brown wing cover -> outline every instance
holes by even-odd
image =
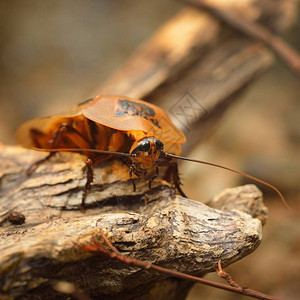
[[[165,142],[177,143],[181,144],[186,141],[184,134],[178,129],[175,126],[164,111],[160,108],[154,105],[141,100],[138,100],[122,96],[104,95],[97,97],[92,101],[82,107],[82,114],[87,118],[93,121],[118,130],[127,131],[135,131],[139,130],[144,131],[147,135],[151,135]]]
[[[32,129],[36,129],[41,132],[45,133],[45,139],[48,134],[50,139],[54,137],[50,132],[58,129],[59,124],[66,122],[71,119],[77,116],[81,116],[81,109],[82,105],[78,104],[71,109],[67,111],[58,114],[54,116],[49,116],[40,118],[36,118],[23,123],[18,129],[16,135],[16,139],[17,143],[29,148],[38,146],[34,142],[32,138],[31,131]]]
[[[25,147],[30,148],[34,147],[47,149],[51,148],[51,141],[59,127],[63,123],[72,124],[88,141],[94,141],[95,147],[99,149],[116,151],[121,150],[125,151],[128,147],[129,142],[125,135],[129,136],[134,139],[146,136],[153,136],[163,141],[165,145],[165,151],[179,155],[181,151],[181,144],[186,140],[184,134],[178,129],[175,126],[164,111],[158,107],[154,105],[141,100],[137,100],[122,96],[105,95],[99,96],[92,100],[87,101],[74,107],[69,111],[53,116],[30,120],[22,124],[17,131],[16,138],[17,142]],[[87,119],[94,121],[98,129],[93,134],[87,123]],[[74,147],[74,144],[64,143],[62,142],[58,148],[69,148]],[[121,131],[118,135],[116,131]],[[123,147],[120,143],[124,143]]]
[[[64,120],[64,119],[60,117],[46,117],[44,118],[38,118],[30,120],[22,124],[18,129],[16,135],[16,140],[18,144],[20,144],[25,147],[30,148],[34,147],[41,148],[48,148],[50,147],[45,147],[48,139],[48,143],[54,136],[55,135],[51,134],[51,130],[55,127],[54,124],[56,124],[59,119],[61,124]],[[36,130],[37,132],[44,133],[42,137],[40,138],[39,138],[41,142],[41,146],[38,146],[34,141],[31,134],[32,130]],[[58,127],[58,125],[56,129],[57,131]]]

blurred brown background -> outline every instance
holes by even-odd
[[[84,100],[115,70],[127,59],[141,42],[145,40],[165,21],[174,15],[183,5],[178,1],[149,1],[125,0],[119,1],[79,0],[49,1],[27,0],[0,1],[1,42],[0,51],[0,142],[8,144],[14,143],[14,133],[19,124],[28,119],[56,113]],[[285,195],[294,210],[291,214],[286,210],[276,195],[264,188],[266,203],[270,209],[269,221],[264,229],[264,238],[262,244],[255,253],[228,268],[236,281],[245,286],[286,299],[297,299],[300,294],[300,222],[299,218],[300,174],[300,93],[299,82],[281,63],[277,63],[248,88],[240,100],[227,114],[213,136],[205,143],[198,146],[189,156],[218,163],[251,173],[276,185]],[[227,187],[235,186],[244,182],[240,177],[225,172],[188,163],[181,165],[180,171],[184,182],[184,189],[191,199],[208,199]],[[206,299],[241,299],[242,297],[197,285],[190,293],[189,299],[195,299],[199,296]],[[300,19],[297,24],[284,37],[295,47],[300,49]],[[215,273],[209,278],[216,279]]]

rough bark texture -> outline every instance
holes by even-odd
[[[246,199],[246,205],[239,205],[239,210],[222,211],[176,195],[174,190],[168,183],[161,180],[155,180],[153,189],[149,191],[146,181],[138,180],[137,192],[133,193],[127,166],[118,160],[108,161],[95,169],[95,181],[87,199],[89,209],[84,213],[80,212],[79,208],[85,182],[84,157],[77,154],[60,154],[38,167],[35,173],[28,178],[24,173],[29,164],[44,156],[45,154],[19,148],[1,146],[1,197],[0,202],[2,222],[0,248],[1,297],[9,299],[39,297],[46,299],[65,297],[54,290],[53,286],[57,280],[72,282],[93,298],[100,297],[111,299],[137,299],[141,297],[158,300],[157,293],[164,299],[183,299],[191,284],[175,279],[166,278],[159,274],[128,266],[104,257],[92,256],[77,248],[73,243],[82,243],[89,242],[93,236],[99,237],[99,228],[103,229],[109,238],[120,251],[132,257],[191,274],[201,275],[214,271],[218,260],[222,260],[224,266],[242,258],[255,250],[261,240],[261,222],[249,214],[249,207],[256,206],[261,212],[255,212],[255,216],[265,215],[265,209],[261,201],[261,193],[255,186],[251,185],[230,189],[214,199],[214,207],[219,208],[227,197],[233,204],[241,199]],[[25,223],[20,225],[11,224],[4,216],[13,211],[22,213],[26,218]]]
[[[252,185],[226,190],[212,201],[211,208],[195,201],[178,196],[168,182],[156,179],[150,192],[146,181],[137,180],[137,193],[133,192],[128,173],[128,167],[119,160],[106,161],[95,169],[95,180],[87,199],[88,210],[83,214],[79,209],[86,179],[84,157],[77,154],[60,154],[40,166],[29,178],[24,174],[29,164],[47,155],[15,147],[1,146],[0,167],[1,185],[0,214],[1,220],[0,237],[0,299],[66,299],[65,295],[57,292],[53,286],[61,280],[73,283],[94,299],[184,299],[192,284],[133,267],[102,257],[90,255],[77,248],[73,243],[84,243],[99,235],[99,228],[103,229],[111,241],[122,253],[172,269],[200,276],[215,269],[219,258],[225,266],[254,251],[261,241],[261,220],[266,221],[266,210],[261,201],[261,193]],[[272,63],[272,54],[261,45],[238,34],[203,12],[189,8],[182,11],[165,25],[136,52],[120,70],[98,89],[98,94],[108,93],[125,95],[157,102],[172,115],[177,125],[187,133],[196,125],[198,127],[189,136],[188,149],[208,135],[229,106],[236,100],[239,93]],[[260,1],[245,1],[241,14],[253,21],[262,21],[277,30],[288,27],[294,18],[288,13],[295,8],[296,1],[276,1],[277,5],[273,5],[273,0]],[[12,212],[20,212],[26,217],[25,224],[16,225],[9,222],[7,215]],[[292,9],[284,9],[286,2]]]

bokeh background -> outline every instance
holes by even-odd
[[[36,117],[54,114],[62,111],[84,100],[111,74],[129,57],[139,44],[148,38],[162,23],[170,18],[184,5],[180,1],[166,0],[139,1],[135,0],[110,1],[90,0],[55,0],[49,1],[27,0],[0,1],[0,142],[7,144],[14,144],[14,134],[18,126],[25,120]],[[197,146],[189,156],[222,164],[251,173],[272,183],[281,189],[293,208],[293,212],[287,211],[276,195],[263,187],[266,203],[270,209],[269,220],[263,231],[264,237],[261,245],[256,252],[227,269],[236,281],[245,286],[286,299],[299,299],[300,291],[300,226],[299,209],[300,187],[300,91],[299,82],[281,63],[277,63],[249,87],[235,106],[231,108],[214,133],[206,142]],[[200,200],[208,199],[227,187],[235,186],[245,182],[242,178],[226,172],[187,163],[180,166],[185,190],[190,198]],[[197,285],[193,288],[188,299],[242,299],[241,296]],[[285,39],[299,50],[300,46],[300,18],[297,24],[284,35]],[[207,278],[218,280],[214,273]]]

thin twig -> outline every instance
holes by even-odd
[[[217,275],[221,278],[227,279],[226,280],[231,286],[236,287],[242,287],[234,281],[233,280],[231,276],[223,269],[221,264],[221,260],[219,260],[218,263],[218,268],[216,270]]]
[[[100,228],[100,233],[105,245],[110,249],[108,250],[98,241],[94,237],[90,243],[86,244],[79,245],[81,244],[73,243],[78,247],[85,251],[99,254],[103,254],[111,258],[116,259],[122,262],[149,270],[151,269],[163,274],[193,282],[200,283],[218,288],[245,295],[255,298],[260,299],[274,300],[279,298],[273,297],[269,295],[261,293],[260,292],[239,286],[240,285],[234,286],[226,285],[183,273],[171,270],[143,261],[128,257],[120,253],[112,244],[108,239],[102,230]]]
[[[263,43],[273,51],[294,74],[298,77],[300,77],[300,56],[295,49],[294,49],[281,38],[279,36],[272,33],[267,29],[261,25],[240,18],[232,12],[226,10],[226,11],[214,5],[210,4],[204,0],[183,0],[186,2],[198,8],[203,9],[214,15],[218,18],[234,28],[235,29]]]

